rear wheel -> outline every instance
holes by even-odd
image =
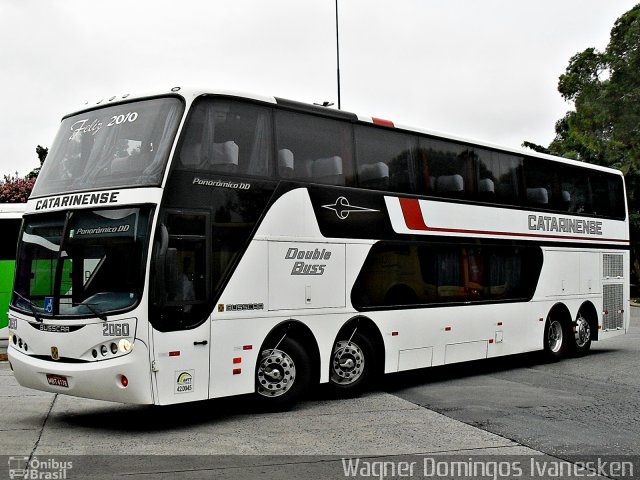
[[[580,311],[576,320],[575,331],[575,350],[577,355],[582,355],[586,354],[589,350],[591,345],[591,327],[587,319],[583,315]]]
[[[309,386],[310,382],[310,359],[300,344],[294,340],[286,337],[273,348],[262,350],[256,371],[256,391],[261,404],[268,408],[280,410],[289,408],[300,399]]]
[[[554,360],[558,360],[566,356],[569,350],[571,341],[570,334],[571,333],[564,323],[557,319],[549,317],[545,325],[544,338],[544,347],[545,351],[550,358]]]
[[[332,352],[330,370],[330,384],[333,391],[341,396],[355,396],[360,394],[368,385],[372,377],[375,370],[374,350],[372,345],[368,338],[357,332],[349,338],[344,338],[335,342]]]

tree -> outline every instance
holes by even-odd
[[[611,32],[610,41],[604,52],[589,47],[571,58],[565,72],[559,77],[558,90],[565,100],[575,107],[555,123],[556,136],[546,150],[552,154],[619,169],[625,176],[631,225],[633,274],[637,283],[640,279],[640,3],[616,20]],[[526,141],[523,145],[538,151],[545,148]]]
[[[17,172],[13,175],[5,175],[4,180],[0,185],[0,203],[22,203],[27,201],[30,195],[41,167],[48,153],[48,149],[39,145],[35,149],[40,162],[40,167],[33,170],[25,177],[19,177]]]
[[[36,153],[40,162],[40,166],[31,171],[27,176],[29,178],[37,178],[40,172],[41,168],[48,153],[49,149],[38,145],[36,148]]]
[[[15,175],[4,175],[4,181],[0,186],[0,203],[23,203],[27,201],[30,195],[36,180],[35,177],[29,178],[28,176],[23,178],[17,177],[17,171]]]

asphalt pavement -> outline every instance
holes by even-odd
[[[640,337],[640,308],[634,308],[631,333],[613,340],[595,343],[591,355],[547,364],[535,353],[389,376],[380,389],[354,399],[333,400],[319,393],[285,413],[261,413],[246,396],[165,407],[125,405],[35,391],[18,386],[6,362],[0,362],[0,399],[2,403],[0,438],[0,478],[19,462],[42,462],[40,470],[69,461],[75,466],[65,472],[66,478],[204,478],[345,478],[345,458],[367,459],[395,466],[421,458],[484,459],[497,458],[523,460],[539,458],[553,462],[571,461],[572,455],[640,455],[640,415],[636,400],[640,391],[639,359]],[[465,478],[459,475],[435,476],[421,470],[409,476],[419,478]],[[362,469],[355,477],[403,478],[409,475],[377,475]]]

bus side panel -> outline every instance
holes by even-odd
[[[389,373],[416,368],[420,368],[537,350],[541,349],[544,325],[539,319],[546,316],[547,304],[535,302],[516,302],[501,304],[457,306],[416,309],[409,309],[372,313],[371,316],[381,328],[387,351],[385,366],[385,372]]]

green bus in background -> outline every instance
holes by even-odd
[[[13,289],[14,274],[15,266],[16,247],[22,220],[22,216],[26,208],[26,203],[0,203],[0,340],[6,340],[8,337],[8,305],[10,301]]]

